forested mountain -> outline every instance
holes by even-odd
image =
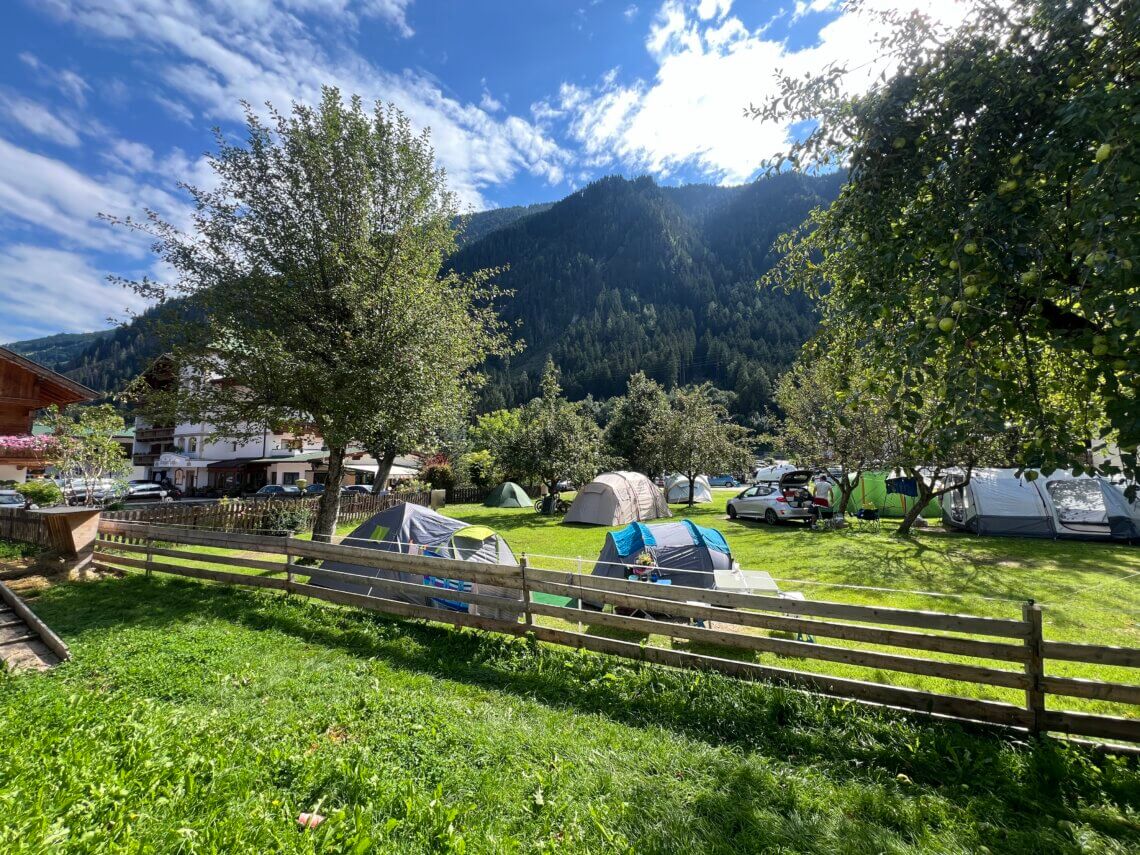
[[[457,270],[510,265],[501,282],[516,293],[503,307],[503,317],[518,324],[518,335],[527,342],[525,352],[489,366],[490,377],[481,402],[484,409],[515,405],[537,395],[537,381],[547,354],[551,354],[562,369],[568,396],[606,398],[623,392],[628,375],[640,369],[667,386],[708,380],[737,394],[734,410],[742,416],[766,410],[773,380],[789,365],[817,322],[804,297],[759,290],[755,281],[773,264],[772,243],[779,234],[801,222],[813,207],[833,199],[843,178],[780,175],[742,187],[659,187],[650,179],[605,178],[553,206],[550,210],[520,219],[463,248],[453,260]]]
[[[554,204],[521,206],[478,213],[467,218],[459,250],[450,263],[459,270],[509,266],[500,281],[516,294],[502,303],[502,312],[526,347],[519,355],[488,365],[489,380],[480,403],[483,410],[516,405],[536,396],[543,362],[550,353],[563,370],[563,385],[569,397],[607,398],[624,392],[627,377],[640,369],[667,386],[708,380],[737,394],[734,411],[747,416],[766,409],[774,380],[789,365],[817,322],[804,297],[759,290],[755,281],[773,264],[772,243],[780,233],[800,223],[813,207],[833,199],[843,178],[779,175],[736,188],[701,185],[661,188],[650,179],[605,178]],[[101,391],[118,391],[159,354],[152,312],[125,326],[97,333],[55,336],[13,344],[12,348]]]
[[[549,210],[555,203],[538,203],[526,206],[513,206],[478,212],[462,217],[457,224],[460,228],[457,240],[460,247],[476,242],[490,233],[513,223],[522,218]]]

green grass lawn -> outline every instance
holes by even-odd
[[[1140,548],[1100,543],[981,537],[934,528],[916,531],[913,537],[898,538],[889,519],[877,533],[854,526],[840,531],[814,532],[797,523],[771,527],[761,522],[728,520],[724,505],[736,490],[714,490],[714,503],[689,508],[672,505],[673,515],[722,530],[742,567],[769,571],[784,591],[802,590],[809,599],[1020,618],[1022,603],[1029,598],[1043,604],[1045,638],[1140,648],[1140,577],[1125,578],[1140,573]],[[519,554],[532,555],[537,566],[574,570],[580,557],[586,573],[601,550],[607,528],[562,524],[559,518],[537,516],[532,509],[502,509],[471,505],[452,505],[443,510],[450,516],[495,527]],[[901,685],[1017,703],[1024,701],[1021,692],[912,675],[879,673],[866,668],[759,654],[755,661],[862,679],[886,680]],[[1049,673],[1129,683],[1140,682],[1138,670],[1052,661]],[[1081,699],[1066,699],[1053,706],[1118,715],[1140,716],[1136,707]],[[971,661],[947,655],[948,661]]]
[[[51,673],[0,677],[0,853],[462,852],[791,853],[1135,852],[1140,848],[1140,777],[1135,760],[1101,757],[1048,740],[1028,746],[1002,734],[903,716],[711,675],[671,671],[484,634],[382,618],[281,595],[133,573],[122,579],[56,586],[35,597],[34,608],[69,642],[75,658]],[[316,831],[299,831],[296,815],[314,809],[330,818]]]
[[[1010,538],[985,538],[933,529],[916,531],[912,538],[897,538],[889,521],[878,533],[856,527],[834,532],[813,532],[796,523],[772,528],[763,523],[728,520],[723,506],[734,490],[715,490],[715,503],[690,509],[673,505],[673,513],[722,530],[742,567],[771,571],[783,590],[799,590],[812,599],[1020,618],[1022,602],[1031,598],[1045,605],[1045,638],[1140,648],[1140,577],[1126,578],[1140,571],[1140,548],[1107,544]],[[450,516],[492,526],[507,538],[517,555],[528,553],[538,566],[589,571],[604,541],[605,528],[563,524],[560,518],[539,516],[531,509],[499,509],[473,505],[452,505],[443,510]],[[746,658],[763,664],[1023,705],[1022,691],[849,665],[710,646],[657,635],[646,637],[595,625],[581,627],[589,632],[731,658]],[[1053,661],[1046,664],[1050,674],[1133,684],[1140,682],[1138,670]],[[1135,706],[1081,698],[1050,698],[1050,708],[1136,717],[1140,712]],[[1018,665],[881,647],[883,651],[1016,669]],[[539,623],[578,629],[578,625],[540,616]],[[859,647],[859,643],[820,638],[822,644]],[[357,524],[342,525],[339,533],[346,536]]]

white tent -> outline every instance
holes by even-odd
[[[1059,538],[1140,540],[1140,502],[1128,502],[1122,489],[1103,478],[1073,475],[1060,471],[1030,481],[1010,469],[983,469],[974,471],[969,484],[945,494],[942,499],[943,517],[947,525],[982,534]]]
[[[665,479],[665,495],[668,503],[687,503],[689,499],[689,480],[686,476],[679,474],[674,474]],[[698,475],[695,480],[693,495],[694,503],[709,503],[713,499],[710,485],[705,475]]]
[[[602,474],[579,490],[564,520],[568,523],[574,522],[608,526],[624,525],[637,521],[641,522],[658,518],[671,516],[663,494],[645,475],[636,472],[621,471]]]

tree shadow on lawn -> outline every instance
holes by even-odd
[[[1053,821],[1103,814],[1101,822],[1118,823],[1105,811],[1081,805],[1140,804],[1140,778],[1135,760],[1100,758],[1050,739],[1025,743],[1002,730],[925,719],[712,674],[679,671],[541,646],[528,640],[389,618],[352,610],[330,608],[298,598],[197,583],[189,580],[131,575],[122,579],[59,587],[38,598],[37,611],[58,633],[78,641],[81,662],[83,637],[123,626],[161,628],[196,620],[226,620],[258,631],[273,631],[396,668],[507,693],[548,706],[601,715],[628,726],[661,728],[715,746],[730,746],[781,765],[816,768],[835,781],[896,788],[895,775],[904,775],[917,786],[933,787],[1001,829],[1032,829],[1047,816]],[[1111,832],[1140,842],[1140,825],[1126,825]],[[707,794],[706,799],[735,798],[732,782],[726,782],[726,794]]]

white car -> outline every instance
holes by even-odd
[[[762,519],[769,524],[774,525],[787,520],[797,520],[810,523],[814,519],[813,498],[807,486],[814,474],[809,470],[792,470],[781,473],[779,480],[755,485],[746,489],[728,502],[727,509],[730,519],[745,518]]]

